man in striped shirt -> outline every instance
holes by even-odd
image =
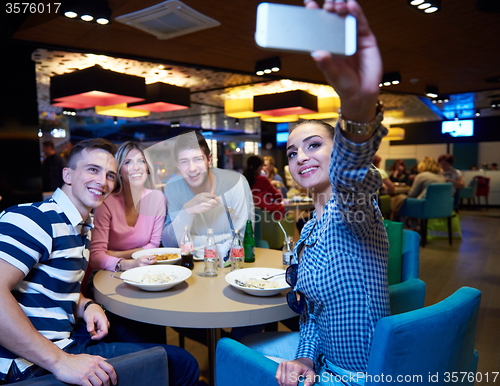
[[[24,204],[9,208],[0,215],[0,384],[31,378],[52,372],[57,379],[70,384],[85,385],[117,384],[117,377],[113,368],[105,359],[144,349],[155,345],[147,344],[105,343],[101,341],[108,333],[109,323],[103,310],[99,305],[80,294],[80,287],[88,261],[88,232],[93,226],[89,215],[91,210],[98,207],[114,189],[116,177],[115,146],[108,141],[101,139],[90,139],[81,142],[74,147],[70,155],[67,166],[63,171],[64,184],[51,198],[39,203]],[[197,383],[198,369],[195,359],[182,349],[164,345],[169,357],[169,373],[172,365],[179,369],[170,374],[171,384],[190,385]],[[75,333],[75,326],[78,319],[83,319],[87,331]]]

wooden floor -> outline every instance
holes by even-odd
[[[484,209],[476,211],[460,210],[461,226],[463,236],[462,240],[454,240],[450,247],[447,240],[434,240],[429,242],[425,248],[420,248],[420,277],[427,285],[426,305],[430,305],[442,300],[462,286],[467,286],[479,289],[482,293],[481,303],[475,347],[479,353],[478,372],[482,373],[500,371],[500,209]],[[494,384],[500,385],[500,374]]]
[[[479,289],[482,293],[481,307],[479,317],[478,328],[475,346],[479,353],[478,372],[484,373],[500,372],[500,209],[483,209],[474,211],[460,210],[461,225],[463,236],[462,240],[454,240],[452,246],[448,245],[448,240],[430,240],[425,248],[420,248],[420,278],[427,283],[426,305],[431,305],[444,299],[462,286],[467,286]],[[207,379],[207,348],[186,338],[186,347],[197,359],[200,364],[202,379]],[[168,327],[168,344],[178,344],[178,334]],[[500,374],[495,384],[500,385]],[[475,385],[489,383],[484,381]],[[285,329],[280,323],[280,330]]]

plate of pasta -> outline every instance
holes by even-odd
[[[235,288],[239,289],[251,295],[258,296],[272,296],[278,294],[289,287],[285,279],[285,270],[281,269],[267,268],[247,268],[229,272],[225,278],[226,282]]]
[[[145,266],[133,268],[122,273],[121,278],[126,284],[137,287],[143,290],[150,291],[160,291],[168,289],[187,280],[192,275],[192,271],[185,267],[172,265],[152,265],[148,266]]]
[[[155,248],[151,249],[146,249],[132,253],[132,258],[136,259],[143,256],[155,256],[157,263],[166,264],[177,264],[181,259],[180,252],[180,248]]]

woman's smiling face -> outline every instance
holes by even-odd
[[[296,182],[301,186],[311,190],[315,193],[331,190],[329,178],[329,167],[331,154],[333,143],[333,138],[330,132],[320,124],[316,123],[305,123],[294,129],[290,134],[287,144],[287,155],[290,173]]]

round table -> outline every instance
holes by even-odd
[[[246,326],[274,322],[296,316],[287,305],[285,291],[277,295],[269,297],[252,296],[230,286],[225,280],[225,275],[230,272],[230,268],[219,268],[219,274],[215,277],[205,277],[203,273],[204,262],[195,262],[192,276],[184,282],[166,291],[148,292],[126,284],[120,280],[112,277],[116,273],[108,271],[98,271],[94,279],[95,299],[111,312],[130,319],[153,324],[175,327],[209,328],[208,348],[211,385],[215,385],[215,350],[217,341],[220,336],[220,328]],[[256,261],[252,263],[245,263],[245,268],[256,267],[283,268],[281,251],[256,248]]]

